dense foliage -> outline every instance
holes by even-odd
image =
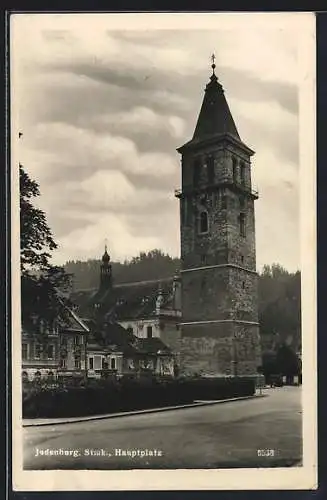
[[[62,267],[51,265],[50,261],[52,253],[57,247],[47,222],[45,213],[33,204],[36,198],[40,196],[40,191],[37,182],[31,179],[21,164],[19,168],[20,176],[20,237],[21,271],[22,319],[24,326],[28,328],[29,324],[35,324],[35,320],[41,320],[51,323],[60,316],[65,316],[65,307],[69,302],[66,297],[71,286],[71,278]]]
[[[231,378],[219,378],[203,379],[199,378],[177,379],[165,379],[149,378],[133,379],[125,377],[117,380],[100,380],[90,381],[79,387],[37,388],[31,383],[32,389],[25,386],[23,392],[23,414],[25,418],[46,417],[66,417],[145,409],[191,403],[197,400],[218,400],[242,396],[252,396],[255,392],[255,381],[251,378],[243,377],[239,379]]]
[[[126,261],[122,263],[118,262],[112,262],[112,268],[113,278],[115,283],[122,283],[138,281],[162,279],[173,276],[180,266],[180,262],[178,258],[173,258],[157,249],[147,252],[141,252],[138,256]],[[101,260],[91,259],[85,261],[70,261],[66,263],[65,268],[67,272],[74,275],[73,284],[75,290],[94,288],[99,287],[99,272]]]
[[[301,279],[300,272],[290,273],[278,264],[270,266],[265,266],[259,276],[259,319],[264,351],[276,351],[279,346],[289,342],[295,350],[301,349]],[[116,283],[139,281],[171,277],[180,267],[180,262],[178,258],[173,258],[163,253],[159,249],[146,253],[142,253],[129,261],[123,263],[113,262],[113,278]],[[71,261],[66,264],[65,269],[74,275],[74,290],[93,288],[97,288],[99,284],[99,276],[100,260],[89,260],[85,262],[79,261]]]

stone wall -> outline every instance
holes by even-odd
[[[182,273],[182,322],[236,319],[258,322],[257,294],[257,274],[238,268],[231,266],[223,266],[225,267],[205,268]]]
[[[252,375],[256,373],[258,368],[261,364],[260,339],[258,325],[245,324],[233,322],[227,322],[225,323],[189,325],[182,327],[182,335],[180,340],[179,355],[179,360],[181,373],[186,374],[193,374],[202,372],[208,375],[224,376],[229,375]]]

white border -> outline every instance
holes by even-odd
[[[317,405],[316,324],[316,221],[315,201],[316,197],[315,178],[316,167],[315,144],[315,17],[313,13],[285,13],[280,18],[281,28],[292,19],[300,31],[302,44],[300,55],[303,70],[300,96],[301,224],[302,319],[303,345],[303,439],[304,458],[303,466],[298,468],[203,470],[191,470],[75,471],[22,471],[22,441],[20,367],[21,352],[20,331],[20,307],[19,240],[18,174],[19,152],[17,125],[17,111],[13,96],[11,105],[12,151],[11,183],[12,205],[12,300],[13,358],[12,368],[13,392],[13,489],[21,491],[145,490],[220,490],[279,489],[315,489],[317,485],[317,438],[316,409]],[[112,29],[162,29],[215,29],[219,18],[220,28],[228,20],[228,29],[232,29],[234,21],[236,26],[240,16],[251,16],[251,23],[262,25],[263,19],[268,27],[271,20],[280,13],[259,14],[247,13],[222,14],[218,13],[176,14],[111,14],[110,25]],[[69,27],[86,22],[86,29],[90,31],[90,21],[85,19],[83,14],[17,14],[13,16],[29,16],[29,23],[36,16],[43,16],[43,25],[45,29],[53,24],[53,17],[61,17],[61,28]],[[11,88],[18,86],[15,73],[15,59],[11,57]],[[91,14],[99,20],[107,25],[108,21],[105,14]]]

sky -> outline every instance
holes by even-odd
[[[292,272],[300,266],[299,213],[299,116],[298,92],[300,84],[299,67],[299,38],[301,34],[297,14],[279,15],[257,14],[198,16],[186,22],[184,16],[175,16],[172,23],[162,14],[150,19],[141,14],[122,18],[116,15],[31,14],[13,16],[11,28],[11,77],[14,130],[24,132],[19,144],[19,161],[40,186],[41,194],[38,204],[44,211],[59,247],[54,254],[53,263],[101,257],[106,239],[112,260],[123,260],[157,247],[173,256],[180,255],[179,220],[179,203],[173,191],[180,186],[180,159],[176,149],[192,137],[203,97],[204,88],[211,74],[211,53],[216,55],[216,73],[225,90],[225,94],[242,140],[256,152],[252,162],[253,187],[259,190],[259,199],[256,203],[256,233],[257,267],[278,262]]]

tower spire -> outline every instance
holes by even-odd
[[[227,134],[240,141],[240,138],[226,99],[223,88],[217,77],[215,72],[216,68],[216,57],[214,53],[211,56],[211,63],[212,72],[210,79],[205,88],[205,92],[201,108],[196,125],[192,140],[183,146],[182,147]]]
[[[107,239],[105,239],[105,249],[104,253],[102,257],[102,262],[100,268],[100,287],[102,288],[111,286],[112,276],[112,267],[110,261],[110,255],[108,254],[107,247]]]

